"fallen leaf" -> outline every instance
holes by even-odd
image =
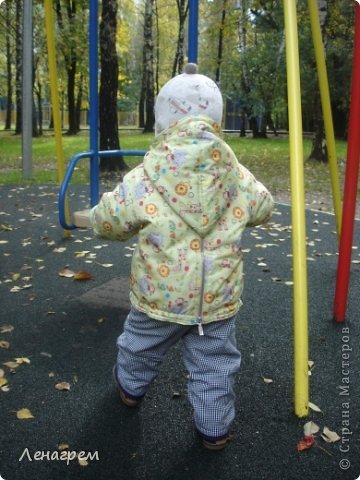
[[[99,262],[99,265],[105,268],[109,268],[114,266],[114,264],[100,264]]]
[[[85,257],[88,254],[92,252],[90,251],[77,251],[79,252],[74,252],[74,256],[77,258]]]
[[[304,426],[304,434],[305,436],[310,435],[317,433],[320,429],[320,427],[315,423],[311,421],[308,421]]]
[[[91,280],[94,279],[93,275],[85,271],[81,271],[74,274],[74,280],[81,281]]]
[[[65,267],[65,268],[57,274],[62,277],[70,278],[74,277],[75,274],[76,273],[69,269],[70,268]]]
[[[59,452],[60,451],[66,450],[70,448],[69,445],[69,444],[62,443],[64,444],[59,444],[57,448],[58,448]]]
[[[89,462],[84,458],[82,458],[78,457],[78,462],[80,466],[88,466]]]
[[[333,443],[339,441],[341,437],[335,432],[328,429],[329,428],[325,426],[321,435],[321,436],[325,442],[329,443]]]
[[[309,408],[316,412],[320,413],[322,412],[320,408],[318,406],[311,402],[308,403]]]
[[[273,380],[269,378],[264,378],[263,376],[263,379],[264,383],[269,384],[273,383]]]
[[[21,274],[19,273],[14,273],[11,275],[11,279],[14,281],[16,281],[20,279],[21,278]]]
[[[2,340],[0,340],[0,348],[5,349],[9,349],[10,347],[10,343],[6,341]]]
[[[3,324],[5,325],[0,325],[0,333],[8,333],[13,331],[14,330],[14,326],[13,326],[9,324]]]
[[[19,357],[14,359],[16,363],[20,365],[24,363],[29,364],[31,363],[30,359],[26,357]]]
[[[1,377],[0,380],[0,387],[4,387],[3,386],[7,385],[8,382],[6,378],[5,377]]]
[[[26,408],[22,408],[16,412],[17,418],[22,420],[23,419],[30,419],[34,418],[30,410]]]
[[[4,224],[0,224],[0,231],[11,231],[14,230],[10,227]]]
[[[4,362],[3,365],[4,365],[10,369],[13,370],[19,367],[20,364],[13,361],[7,361],[9,362]]]
[[[300,452],[307,449],[311,448],[315,443],[315,439],[314,435],[304,435],[304,437],[298,442],[297,447],[297,451]]]
[[[13,293],[17,293],[22,290],[31,288],[32,286],[32,284],[25,284],[21,286],[15,286],[9,291]]]
[[[56,253],[64,253],[62,252],[66,251],[66,247],[60,247],[53,249],[53,252]]]
[[[60,391],[69,391],[71,387],[71,385],[67,382],[60,382],[55,385],[55,389],[59,390]]]
[[[0,369],[0,378],[3,378],[5,374],[5,371],[2,369]]]
[[[1,391],[6,393],[10,391],[9,385],[7,385],[9,384],[5,385],[1,387],[0,386]]]

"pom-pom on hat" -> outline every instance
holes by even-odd
[[[221,93],[215,82],[208,77],[197,73],[197,65],[193,63],[185,64],[184,73],[178,75],[167,82],[161,89],[157,97],[155,104],[155,134],[157,135],[172,124],[185,116],[195,115],[206,115],[221,126],[223,107],[223,102]]]

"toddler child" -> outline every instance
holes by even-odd
[[[133,255],[130,279],[132,308],[125,322],[123,332],[117,340],[118,355],[113,374],[122,400],[129,407],[139,406],[149,386],[158,374],[168,349],[181,339],[183,344],[183,361],[188,373],[188,396],[194,411],[195,426],[206,448],[216,450],[223,449],[231,437],[230,428],[235,416],[234,382],[240,367],[240,355],[236,343],[235,321],[242,303],[243,273],[242,235],[245,227],[263,224],[270,218],[273,205],[271,194],[237,159],[232,150],[220,137],[223,105],[221,94],[216,84],[208,77],[198,74],[196,64],[187,64],[184,73],[173,78],[161,89],[155,103],[155,139],[142,164],[131,170],[113,192],[105,193],[98,205],[91,210],[90,220],[96,235],[109,239],[124,241],[138,234],[137,246]]]

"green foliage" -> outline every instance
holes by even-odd
[[[283,4],[276,0],[228,0],[226,4],[226,17],[223,32],[223,56],[221,65],[220,86],[225,98],[242,101],[248,108],[249,113],[255,114],[267,112],[278,121],[278,127],[287,128],[287,107]],[[349,95],[352,59],[354,12],[354,1],[327,0],[328,16],[326,28],[327,43],[326,48],[327,63],[334,118],[339,135],[344,135],[349,107]],[[124,0],[118,3],[119,9],[117,44],[120,74],[119,79],[118,103],[119,109],[125,111],[135,111],[139,102],[143,65],[143,1]],[[68,5],[75,3],[67,0],[55,0],[54,11],[60,95],[62,106],[67,104],[67,70],[72,54],[77,56],[77,71],[75,95],[79,90],[81,76],[84,77],[83,109],[87,107],[87,61],[89,0],[76,0],[75,16],[68,15]],[[296,2],[297,8],[301,70],[301,82],[304,124],[307,130],[312,128],[315,114],[314,105],[318,95],[317,78],[307,2],[302,0]],[[160,87],[170,78],[175,54],[179,23],[176,0],[156,0],[157,17],[153,20],[154,28],[155,56],[158,60],[158,83]],[[199,0],[199,64],[200,72],[215,78],[222,13],[224,2],[219,0]],[[34,49],[36,72],[36,84],[41,85],[44,102],[49,100],[46,40],[45,36],[43,2],[39,0],[34,0]],[[8,27],[4,21],[4,2],[0,7],[0,72],[6,72],[5,34],[8,29],[12,36],[13,63],[15,58],[14,24]],[[6,96],[6,77],[3,73],[0,77],[0,97]],[[13,1],[12,6],[12,22],[16,21]],[[60,5],[61,21],[56,12],[56,5]]]

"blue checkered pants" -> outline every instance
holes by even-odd
[[[118,381],[128,394],[135,397],[141,397],[145,394],[151,382],[157,377],[162,363],[168,350],[181,339],[183,343],[183,359],[185,367],[189,373],[188,390],[189,399],[194,411],[194,419],[197,430],[205,436],[213,438],[220,437],[228,433],[235,414],[235,405],[234,383],[236,375],[240,368],[241,356],[236,346],[235,329],[235,317],[223,321],[219,321],[204,325],[204,336],[199,335],[197,326],[187,326],[155,320],[132,308],[124,324],[124,331],[117,340],[118,351],[117,364]]]

